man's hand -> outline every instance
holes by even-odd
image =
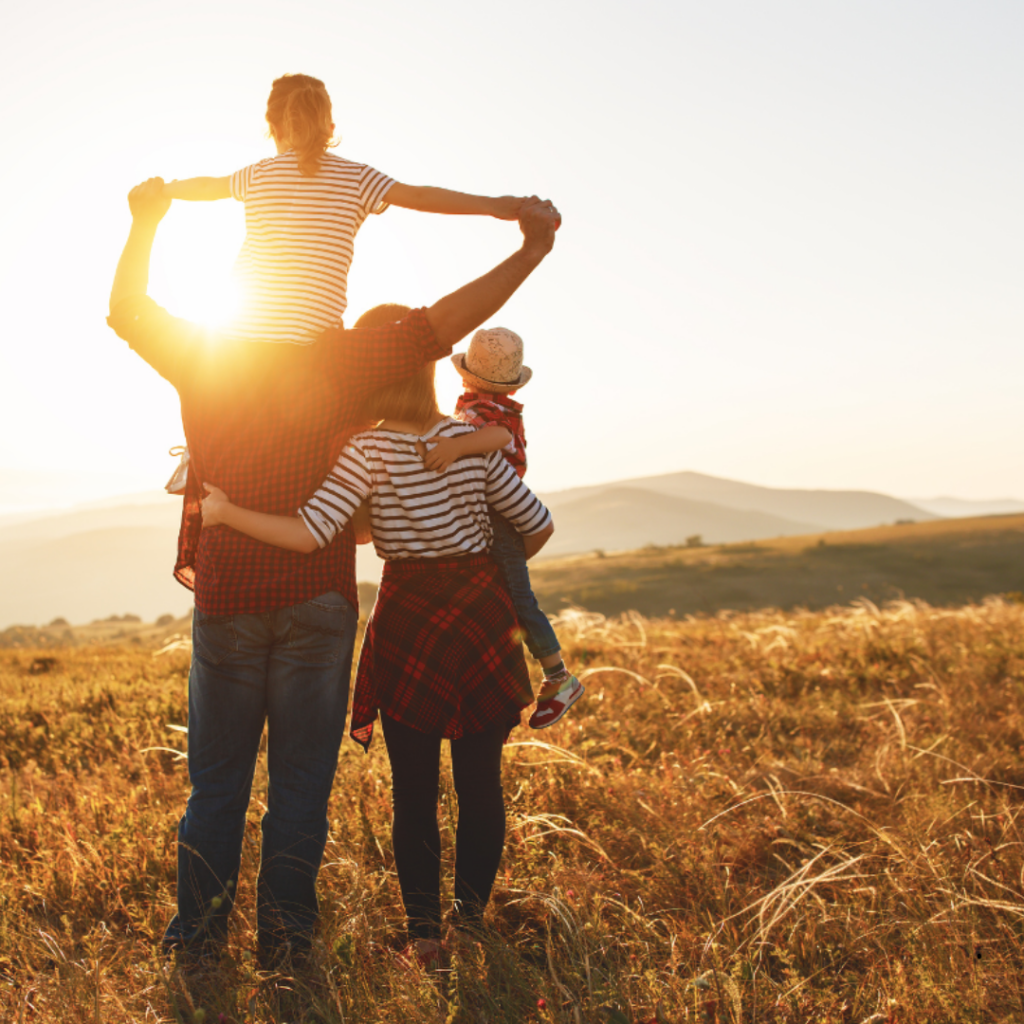
[[[164,195],[164,180],[159,177],[154,177],[132,188],[128,196],[129,207],[134,221],[156,224],[164,217],[171,205],[171,198]]]
[[[519,212],[518,218],[524,237],[524,249],[533,251],[542,257],[548,254],[554,246],[555,232],[561,225],[561,217],[557,209],[550,200],[542,200],[534,196],[525,200]]]
[[[427,309],[426,316],[438,343],[443,346],[451,346],[491,318],[508,300],[553,248],[555,233],[562,220],[552,202],[532,197],[524,202],[518,217],[524,240],[517,252],[477,280],[444,297]]]
[[[201,504],[201,509],[204,527],[210,527],[224,524],[223,515],[227,508],[231,504],[226,494],[221,489],[204,483],[203,486],[207,493]]]

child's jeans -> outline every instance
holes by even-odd
[[[499,514],[491,510],[491,519],[493,534],[492,556],[502,570],[527,647],[533,657],[538,660],[560,652],[560,645],[556,635],[547,617],[540,608],[532,590],[527,565],[524,543],[519,533]]]

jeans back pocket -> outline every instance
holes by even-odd
[[[339,661],[345,647],[345,627],[350,606],[340,593],[332,591],[292,607],[287,649],[300,659],[311,664],[328,665]]]
[[[197,607],[193,614],[193,645],[195,653],[208,663],[216,665],[238,650],[238,642],[232,614],[219,616],[203,614]]]

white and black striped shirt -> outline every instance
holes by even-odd
[[[326,481],[299,513],[322,549],[349,521],[362,500],[369,496],[373,539],[377,554],[384,560],[455,557],[488,551],[493,540],[488,505],[504,516],[524,536],[540,532],[550,524],[552,515],[516,474],[500,452],[467,456],[455,461],[442,474],[426,468],[415,447],[417,439],[428,445],[437,437],[456,437],[473,432],[474,428],[447,417],[421,437],[377,428],[355,436],[346,448]]]
[[[247,235],[236,265],[243,292],[241,314],[226,332],[232,337],[268,342],[310,344],[324,329],[338,325],[346,308],[347,275],[351,264],[355,235],[368,214],[386,210],[385,196],[394,180],[370,167],[326,152],[315,177],[301,174],[294,150],[238,170],[230,178],[231,196],[245,202]]]

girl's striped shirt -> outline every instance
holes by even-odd
[[[326,481],[299,513],[322,549],[346,526],[362,500],[369,497],[373,540],[378,555],[385,560],[456,557],[489,551],[493,538],[488,506],[504,516],[524,536],[541,532],[551,523],[551,513],[517,475],[500,452],[467,456],[453,462],[443,474],[426,468],[415,447],[418,440],[429,446],[436,437],[457,437],[473,432],[474,428],[447,417],[421,437],[377,428],[355,436],[347,446]]]
[[[294,150],[238,170],[230,178],[231,196],[244,202],[247,234],[235,268],[242,287],[242,312],[226,332],[232,337],[255,341],[300,344],[311,344],[323,330],[339,325],[347,304],[346,289],[355,236],[368,214],[383,212],[393,179],[368,166],[326,152],[315,177],[301,174]]]

